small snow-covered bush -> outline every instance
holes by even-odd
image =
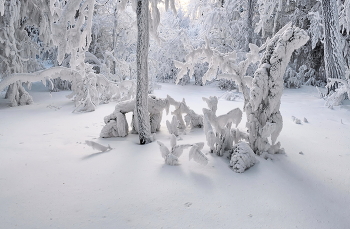
[[[178,165],[178,159],[182,154],[184,149],[191,147],[190,151],[189,152],[189,160],[194,159],[194,161],[202,165],[206,165],[208,163],[208,159],[201,151],[204,146],[204,143],[186,144],[178,145],[177,142],[176,137],[175,135],[171,135],[170,142],[171,149],[169,151],[169,148],[163,143],[159,141],[156,142],[158,143],[161,153],[161,154],[164,159],[166,164],[171,165]]]
[[[233,152],[231,156],[230,163],[230,165],[234,171],[238,173],[242,173],[246,170],[253,166],[257,161],[257,160],[253,151],[248,144],[244,142],[240,142],[233,147]]]
[[[223,98],[226,100],[231,101],[235,101],[238,97],[239,99],[239,97],[235,91],[228,91],[228,92],[224,94]]]
[[[343,100],[347,99],[345,98],[350,98],[350,82],[349,75],[346,76],[347,80],[337,79],[329,79],[329,82],[326,87],[329,88],[336,84],[337,84],[338,88],[334,91],[336,92],[332,92],[327,96],[325,97],[326,101],[326,106],[330,108],[333,108],[333,106],[337,106],[342,104]],[[347,72],[348,75],[350,72],[348,71]]]

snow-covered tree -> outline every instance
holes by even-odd
[[[247,115],[247,126],[249,134],[249,143],[254,152],[259,155],[267,152],[272,154],[281,152],[280,143],[276,143],[277,138],[281,131],[283,126],[282,116],[279,110],[283,88],[283,76],[292,54],[294,50],[299,48],[305,44],[309,38],[306,32],[296,27],[286,27],[281,30],[267,43],[266,50],[260,64],[259,68],[255,71],[254,76],[250,90],[250,99],[245,108]],[[267,140],[271,136],[271,143]]]
[[[345,68],[344,61],[341,48],[341,42],[338,11],[337,4],[337,0],[322,0],[322,12],[324,23],[324,48],[325,66],[326,74],[327,78],[338,79],[345,79]],[[334,91],[337,83],[329,85],[328,95],[330,90]]]

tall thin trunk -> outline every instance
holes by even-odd
[[[113,50],[113,55],[116,56],[117,37],[117,27],[118,23],[117,18],[118,14],[117,13],[117,3],[115,3],[114,12],[114,17],[113,34],[113,44],[112,42]],[[116,63],[114,59],[113,62],[113,74],[116,74]]]
[[[249,52],[249,44],[252,43],[253,37],[253,25],[254,7],[254,0],[248,0],[247,7],[248,5],[247,12],[247,38],[246,51]]]
[[[324,55],[326,75],[327,78],[334,78],[343,79],[345,75],[344,60],[342,53],[341,46],[341,37],[339,23],[339,19],[337,5],[337,0],[322,0],[322,11],[324,22]],[[336,86],[335,84],[333,87],[329,88],[328,93],[335,90]]]
[[[139,132],[139,136],[140,144],[146,144],[151,142],[150,120],[149,116],[148,107],[148,61],[149,39],[149,16],[148,18],[149,10],[149,0],[137,0],[137,7],[136,11],[137,15],[138,37],[137,46],[137,81],[136,104],[137,118],[138,122]]]

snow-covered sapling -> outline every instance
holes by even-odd
[[[234,171],[238,173],[242,173],[246,170],[254,165],[257,161],[255,157],[255,155],[253,151],[248,144],[244,142],[240,142],[233,147],[233,152],[231,156],[230,163],[230,165]]]
[[[208,98],[202,97],[202,100],[206,102],[208,106],[209,109],[215,114],[216,114],[218,102],[218,98],[215,96],[211,96]]]
[[[292,116],[292,119],[295,124],[301,124],[301,120],[297,118],[294,116]]]
[[[169,120],[166,120],[166,125],[169,133],[175,135],[175,136],[179,136],[178,121],[176,116],[174,116],[173,115],[172,120],[170,123]]]
[[[169,150],[162,142],[158,141],[157,142],[160,148],[161,154],[164,159],[166,164],[171,165],[177,165],[178,163],[178,159],[182,154],[184,149],[186,149],[192,146],[191,144],[187,144],[177,145],[176,135],[171,135],[170,143],[171,145],[171,149]]]
[[[196,162],[204,166],[208,164],[208,158],[200,151],[203,149],[204,145],[204,142],[194,143],[190,150],[189,155],[189,160],[193,159]]]
[[[232,122],[237,127],[240,122],[242,118],[242,111],[238,108],[232,110],[224,115],[216,116],[210,109],[203,108],[204,120],[204,129],[206,137],[207,143],[211,150],[211,152],[215,152],[217,155],[222,156],[225,151],[232,149],[233,142],[237,137],[237,133],[231,131]],[[233,132],[236,135],[232,135]],[[214,148],[215,145],[215,150]]]

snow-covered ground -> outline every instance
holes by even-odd
[[[34,84],[30,93],[35,100],[35,105],[9,108],[6,100],[0,99],[0,228],[8,229],[13,228],[178,228],[328,228],[346,229],[350,226],[350,104],[337,107],[333,110],[324,107],[324,101],[317,98],[317,89],[310,87],[285,90],[282,99],[281,111],[284,119],[284,127],[279,139],[286,151],[286,155],[275,155],[273,160],[258,158],[259,163],[242,174],[235,173],[228,167],[229,159],[210,154],[206,145],[203,151],[208,154],[209,163],[206,167],[188,160],[188,148],[179,159],[181,165],[175,166],[165,165],[156,142],[142,146],[138,145],[138,135],[130,135],[125,138],[100,139],[99,134],[103,125],[103,117],[113,112],[115,104],[100,105],[94,113],[73,114],[73,103],[64,97],[70,92],[49,93],[41,84]],[[201,98],[212,95],[221,96],[225,93],[215,87],[181,86],[162,84],[162,89],[154,92],[157,96],[164,97],[168,94],[179,101],[185,96],[188,105],[199,114],[206,105]],[[205,141],[202,129],[195,129],[182,136],[181,144]],[[217,114],[222,114],[236,107],[242,108],[242,98],[232,102],[220,99]],[[85,140],[92,140],[105,145],[110,144],[112,151],[100,153],[85,144]],[[164,121],[172,119],[170,115],[163,118],[161,131],[157,135],[157,139],[169,145],[169,136]],[[301,124],[294,124],[292,116],[301,119]],[[245,117],[239,127],[244,129]],[[303,122],[304,116],[309,122]]]

